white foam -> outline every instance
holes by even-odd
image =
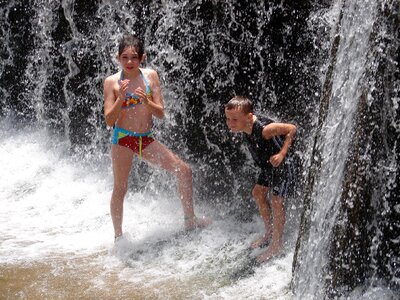
[[[178,281],[186,282],[193,295],[200,293],[206,298],[231,298],[236,295],[259,298],[268,293],[286,298],[290,281],[292,256],[290,248],[287,255],[271,264],[255,268],[253,273],[243,279],[230,279],[231,274],[246,262],[244,254],[248,245],[263,232],[262,223],[258,217],[248,223],[239,223],[232,217],[215,221],[209,228],[186,235],[182,234],[183,220],[179,198],[152,193],[136,192],[133,186],[125,199],[124,214],[124,228],[128,242],[123,246],[114,245],[112,224],[109,212],[109,202],[112,189],[112,176],[109,161],[104,162],[104,171],[93,172],[89,162],[80,162],[78,157],[72,157],[63,145],[51,149],[47,146],[51,139],[44,132],[15,133],[10,137],[2,137],[0,145],[0,164],[4,167],[0,177],[0,198],[2,209],[0,213],[0,262],[5,263],[40,260],[51,254],[99,254],[97,259],[105,273],[120,268],[119,280],[153,286]],[[200,215],[212,215],[206,206],[195,205]],[[100,276],[94,282],[99,289],[107,279]]]

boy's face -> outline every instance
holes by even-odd
[[[233,132],[241,132],[245,130],[248,126],[248,123],[251,122],[252,118],[252,114],[250,113],[245,114],[242,110],[238,109],[231,109],[229,110],[225,109],[226,122],[229,129]]]

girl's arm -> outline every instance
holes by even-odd
[[[103,93],[104,97],[104,115],[106,124],[111,127],[115,124],[118,118],[121,111],[122,104],[125,97],[125,95],[128,84],[129,81],[122,81],[120,84],[120,88],[118,92],[118,97],[115,96],[114,86],[115,84],[115,80],[111,75],[105,79],[104,84],[104,89]]]
[[[146,93],[140,88],[136,89],[134,92],[142,98],[143,103],[149,107],[153,115],[160,119],[164,118],[165,114],[164,110],[163,99],[161,91],[161,87],[159,78],[157,72],[152,69],[147,75],[149,80],[152,93],[152,97],[147,97]]]

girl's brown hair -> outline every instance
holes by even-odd
[[[122,37],[119,43],[118,52],[119,57],[123,52],[125,48],[130,47],[131,47],[135,48],[138,54],[140,59],[143,57],[144,51],[144,46],[142,41],[137,37],[133,35],[126,35]]]

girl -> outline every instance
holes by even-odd
[[[114,183],[110,206],[116,241],[122,234],[123,206],[124,197],[127,191],[128,179],[132,164],[133,156],[137,155],[154,165],[161,167],[176,177],[179,192],[184,214],[184,225],[186,230],[205,227],[212,222],[206,218],[197,218],[194,213],[192,194],[192,171],[190,166],[173,153],[165,146],[154,139],[152,135],[152,117],[163,118],[165,114],[161,92],[160,82],[157,72],[151,69],[139,68],[145,57],[143,43],[135,36],[130,35],[122,38],[119,45],[117,58],[121,66],[121,71],[106,78],[104,82],[104,113],[106,124],[114,128],[111,151]]]

